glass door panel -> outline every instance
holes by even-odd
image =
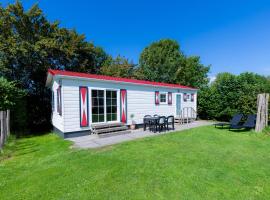
[[[106,93],[106,117],[107,121],[117,121],[117,91],[115,91],[107,90]]]
[[[92,121],[93,123],[100,122],[104,122],[105,119],[104,114],[104,90],[92,90],[91,94],[92,102]]]

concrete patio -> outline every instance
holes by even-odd
[[[211,121],[196,121],[188,124],[181,124],[183,125],[176,124],[175,126],[175,130],[154,133],[149,131],[150,130],[144,131],[141,127],[140,129],[132,130],[131,133],[127,134],[117,135],[109,137],[101,138],[100,138],[96,135],[91,135],[65,139],[74,142],[73,146],[76,148],[81,148],[85,149],[90,148],[97,148],[106,146],[120,143],[122,142],[134,140],[140,138],[155,136],[172,133],[172,132],[184,130],[197,127],[211,125],[215,122]]]

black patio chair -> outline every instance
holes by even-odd
[[[220,127],[224,128],[224,126],[228,127],[232,126],[236,126],[239,125],[244,115],[242,114],[235,114],[232,119],[231,119],[229,123],[227,122],[222,122],[214,124],[215,126],[215,128]]]
[[[148,124],[149,128],[150,128],[150,124],[151,122],[150,118],[153,116],[150,115],[145,115],[143,119],[144,127],[144,132],[146,129]]]
[[[172,130],[176,129],[174,127],[174,116],[170,115],[172,116],[168,116],[166,119],[166,122],[167,130],[169,130],[169,125],[173,126],[172,127]]]
[[[230,131],[232,129],[243,129],[241,128],[250,129],[255,128],[256,124],[256,115],[254,114],[249,114],[247,117],[246,122],[245,120],[244,124],[240,125],[230,125],[230,129],[229,127]]]
[[[166,129],[166,117],[165,116],[161,116],[161,118],[160,116],[157,122],[156,127],[157,127],[159,132],[160,132],[165,129]]]

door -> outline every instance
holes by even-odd
[[[117,91],[113,90],[106,90],[106,121],[109,122],[117,121]]]
[[[176,94],[176,115],[180,115],[181,111],[181,95],[180,94]]]

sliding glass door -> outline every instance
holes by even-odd
[[[92,106],[91,110],[92,116],[92,123],[100,123],[104,122],[117,121],[117,91],[113,90],[99,90],[93,89],[91,92],[91,97],[92,101],[91,106]]]

